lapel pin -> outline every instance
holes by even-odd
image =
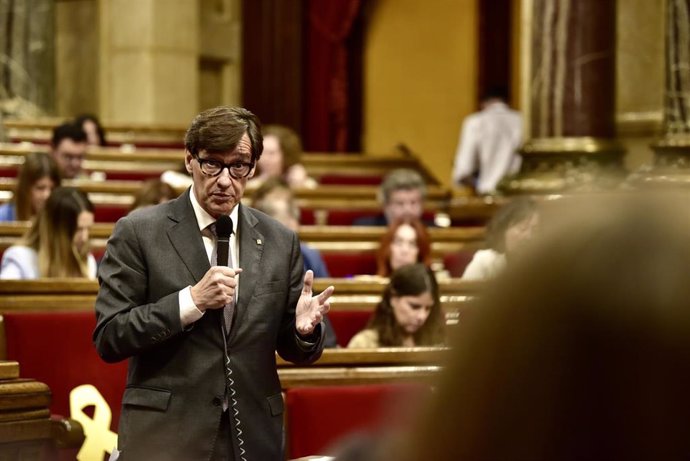
[[[261,239],[257,239],[256,241],[257,245],[262,245],[262,241]]]

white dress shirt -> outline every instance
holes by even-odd
[[[458,184],[463,179],[472,176],[477,170],[479,175],[476,185],[477,192],[482,194],[494,192],[498,183],[504,176],[518,172],[521,162],[521,157],[516,151],[520,145],[522,137],[522,122],[520,113],[511,109],[504,102],[492,102],[482,110],[467,117],[463,124],[456,153],[452,177],[453,183]]]
[[[193,186],[190,191],[190,199],[197,221],[209,262],[211,262],[213,250],[215,245],[215,239],[204,231],[209,225],[213,224],[216,220],[202,208],[195,196]],[[203,316],[204,312],[200,311],[194,303],[191,294],[191,286],[188,286],[179,292],[179,296],[180,316],[183,328],[196,321]],[[232,220],[233,232],[230,237],[229,245],[232,258],[232,268],[239,268],[238,227],[238,204],[231,211],[230,216]],[[235,295],[237,300],[239,292],[239,276],[236,277],[237,283]]]

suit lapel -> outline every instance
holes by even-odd
[[[261,233],[256,229],[257,220],[244,206],[240,205],[238,216],[239,216],[239,221],[238,225],[240,242],[239,253],[240,253],[239,262],[243,271],[240,277],[240,281],[239,298],[237,304],[236,320],[245,315],[249,301],[252,296],[256,286],[257,280],[261,279],[260,270],[260,265],[263,253],[265,239]]]
[[[188,269],[196,282],[202,279],[205,274],[210,268],[210,264],[207,256],[194,212],[190,200],[189,189],[178,198],[172,206],[168,217],[171,223],[167,231],[168,238],[169,238],[173,247]]]

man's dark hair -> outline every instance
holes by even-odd
[[[481,101],[484,102],[491,99],[499,99],[505,102],[508,102],[509,96],[509,92],[506,86],[492,86],[485,89],[481,97]]]
[[[55,148],[65,139],[69,139],[79,143],[87,143],[87,137],[81,126],[71,122],[66,122],[54,128],[51,143],[53,148]]]
[[[192,122],[185,136],[185,147],[189,153],[196,157],[202,150],[211,153],[222,153],[234,150],[246,131],[250,140],[252,152],[252,162],[258,161],[263,150],[263,140],[260,121],[254,114],[243,108],[221,106],[204,111],[197,115]]]

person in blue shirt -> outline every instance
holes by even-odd
[[[0,221],[4,222],[15,221],[28,221],[41,211],[53,189],[60,186],[61,180],[58,167],[54,159],[46,153],[30,153],[25,156],[25,161],[19,169],[12,199],[8,202],[0,206]]]
[[[286,181],[280,178],[270,178],[263,183],[253,194],[253,207],[262,211],[280,222],[287,227],[296,232],[299,227],[300,211],[295,200],[293,193]],[[313,270],[315,278],[319,278],[330,277],[328,269],[319,251],[302,242],[301,249],[304,262],[305,270]]]

